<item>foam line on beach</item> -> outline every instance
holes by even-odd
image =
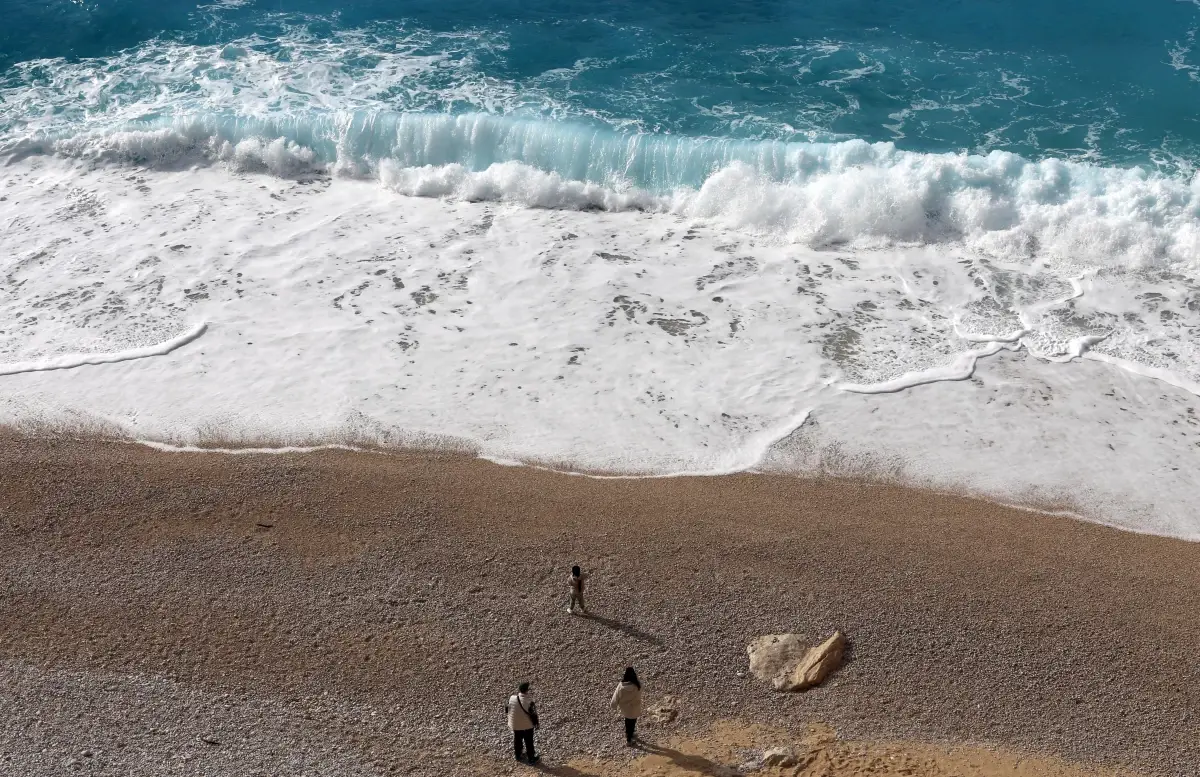
[[[307,446],[253,447],[240,448],[220,447],[206,447],[190,445],[178,445],[143,439],[136,439],[129,442],[151,448],[160,452],[173,453],[198,453],[236,455],[270,455],[305,454],[333,450],[360,453],[382,453],[386,455],[386,452],[368,448],[338,444],[330,444]]]
[[[1074,338],[1070,341],[1064,354],[1058,355],[1047,355],[1037,354],[1044,360],[1057,363],[1067,363],[1076,359],[1081,358],[1088,354],[1092,346],[1106,339],[1107,335],[1086,335]],[[1164,369],[1157,371],[1165,375],[1170,375]],[[1115,366],[1121,366],[1118,359]],[[1165,381],[1177,385],[1170,380]],[[1148,377],[1157,377],[1152,374]],[[1145,375],[1147,373],[1137,373]]]
[[[1001,335],[974,334],[961,331],[956,325],[955,330],[957,336],[968,342],[977,343],[989,343],[1012,344],[1018,343],[1020,339],[1029,333],[1031,329],[1025,328],[1017,329],[1007,334]]]
[[[1044,302],[1020,313],[1022,327],[1003,335],[975,334],[963,331],[956,322],[954,329],[956,336],[968,342],[988,345],[985,348],[960,354],[949,364],[926,370],[910,372],[888,381],[871,384],[842,383],[835,386],[840,390],[854,393],[871,394],[895,393],[917,386],[937,382],[969,379],[973,374],[979,358],[991,356],[1002,350],[1016,351],[1023,348],[1038,358],[1053,363],[1068,363],[1080,358],[1091,358],[1145,377],[1156,379],[1200,396],[1200,384],[1183,378],[1167,370],[1142,365],[1116,357],[1091,352],[1092,347],[1107,338],[1108,334],[1076,336],[1069,341],[1062,353],[1045,353],[1029,342],[1027,336],[1036,330],[1030,315],[1032,310],[1040,308],[1048,309],[1083,297],[1085,293],[1083,282],[1091,272],[1067,279],[1071,287],[1070,294]]]
[[[795,432],[809,419],[812,410],[806,409],[786,422],[759,434],[734,457],[730,464],[707,469],[674,471],[654,473],[613,474],[565,470],[508,457],[479,454],[479,458],[501,466],[514,467],[525,467],[560,474],[602,480],[632,480],[685,477],[717,477],[754,471],[771,448]]]
[[[545,465],[497,455],[480,454],[476,457],[501,466],[524,467],[561,474],[607,480],[668,478],[681,477],[714,477],[752,471],[758,466],[769,449],[792,434],[810,418],[811,410],[804,410],[784,423],[761,433],[726,465],[705,469],[651,473],[609,474],[565,470]],[[136,439],[127,441],[166,453],[191,453],[241,455],[271,455],[306,454],[324,451],[339,451],[393,455],[391,451],[335,443],[309,446],[249,447],[212,447],[174,444],[146,439]]]
[[[647,474],[607,474],[566,470],[516,459],[481,454],[476,458],[505,467],[524,468],[560,475],[597,480],[643,480],[691,477],[718,477],[739,474],[765,474],[756,468],[769,448],[785,439],[806,423],[811,416],[811,410],[806,410],[788,423],[778,427],[753,464],[745,467]],[[255,447],[238,448],[179,445],[144,439],[118,440],[165,453],[240,455],[300,455],[332,451],[394,456],[405,451],[393,451],[334,443],[308,446]],[[924,483],[914,485],[924,491],[954,498],[965,497],[980,500],[1006,508],[1034,514],[1070,519],[1104,526],[1118,530],[1154,536],[1158,532],[1126,523],[1109,520],[1072,509],[1055,509],[1009,500],[993,493],[974,493],[960,489],[939,487]],[[1185,532],[1175,535],[1187,541],[1200,541],[1200,533]],[[868,488],[895,484],[867,480],[861,485]],[[1184,387],[1200,396],[1200,386]]]
[[[1170,385],[1200,397],[1200,382],[1188,380],[1168,370],[1141,364],[1106,354],[1086,349],[1079,357],[1104,363],[1137,375],[1154,379]]]
[[[925,384],[944,381],[956,381],[969,379],[974,373],[978,359],[996,354],[1002,350],[1017,350],[1018,346],[1002,341],[993,341],[986,347],[976,351],[970,351],[960,354],[949,364],[925,370],[910,372],[891,380],[874,384],[861,384],[843,383],[836,385],[839,390],[853,393],[868,394],[894,393]]]
[[[199,338],[207,330],[207,323],[201,322],[189,330],[169,340],[154,345],[108,353],[86,354],[74,354],[38,361],[21,362],[7,365],[0,365],[0,376],[5,376],[25,373],[69,369],[89,365],[107,364],[165,355]]]

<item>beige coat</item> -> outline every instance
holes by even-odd
[[[632,683],[621,682],[617,687],[612,697],[611,706],[619,710],[623,718],[639,718],[641,713],[642,699],[642,692],[640,688]]]

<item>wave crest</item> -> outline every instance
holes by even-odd
[[[156,167],[219,162],[236,170],[290,177],[319,173],[378,177],[387,186],[408,195],[508,201],[533,207],[663,211],[781,240],[813,245],[955,243],[995,256],[1018,259],[1044,255],[1085,264],[1193,264],[1200,255],[1200,174],[1189,180],[1133,168],[1105,167],[1052,159],[1032,161],[1007,152],[926,154],[900,150],[888,142],[792,143],[622,133],[580,125],[479,114],[451,115],[360,112],[271,119],[208,115],[129,125],[105,132],[24,140],[5,149],[9,156],[43,153]]]

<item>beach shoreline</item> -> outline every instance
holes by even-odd
[[[243,455],[171,453],[119,442],[7,437],[0,441],[0,544],[6,547],[0,650],[9,720],[0,753],[27,775],[59,773],[69,759],[97,773],[253,773],[386,774],[483,774],[511,765],[500,706],[516,681],[532,681],[546,720],[540,741],[549,769],[585,761],[632,769],[606,702],[622,666],[637,665],[651,698],[678,697],[679,721],[646,734],[673,743],[733,718],[795,731],[823,722],[848,741],[973,743],[1156,775],[1185,775],[1200,758],[1200,672],[1190,660],[1200,599],[1200,545],[900,486],[768,475],[601,480],[430,452],[373,456],[344,451]],[[778,694],[746,675],[745,644],[763,634],[796,631],[816,640],[839,628],[852,639],[851,661],[823,687],[802,695]],[[573,618],[565,613],[565,572],[575,562],[593,574],[590,605],[598,618]]]
[[[869,476],[1038,504],[1072,503],[1076,511],[1125,528],[1200,540],[1192,503],[1200,430],[1185,347],[1176,377],[1090,359],[1147,341],[1119,328],[1082,356],[1067,346],[1133,314],[1116,306],[1107,271],[1079,281],[1080,269],[1001,259],[957,243],[875,245],[795,243],[666,213],[592,211],[435,196],[405,196],[369,180],[336,176],[320,184],[205,165],[185,170],[139,170],[134,188],[123,164],[34,155],[7,168],[2,183],[15,220],[5,236],[13,260],[4,305],[19,325],[0,346],[7,371],[0,397],[0,425],[81,427],[109,436],[197,445],[287,446],[329,441],[394,448],[455,445],[494,459],[656,475],[762,471]],[[1193,312],[1173,297],[1185,292],[1132,274],[1128,293],[1152,306],[1137,319],[1181,326]],[[1084,314],[1064,329],[1062,318],[1083,305],[1100,319]],[[71,192],[88,191],[89,208],[76,211]]]

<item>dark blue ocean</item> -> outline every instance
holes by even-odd
[[[1012,152],[1030,160],[1053,158],[1190,173],[1200,148],[1200,54],[1195,49],[1200,6],[1192,2],[1095,0],[1087,3],[979,0],[754,2],[652,0],[645,2],[400,0],[339,3],[310,0],[250,0],[203,4],[163,0],[4,0],[0,5],[0,138],[6,141],[197,119],[230,136],[278,133],[311,144],[328,156],[339,141],[366,155],[385,153],[383,138],[403,114],[479,114],[547,124],[539,133],[560,125],[579,142],[580,132],[785,142],[830,142],[859,139],[919,152]],[[521,153],[514,149],[475,147],[410,149],[411,162],[485,164]],[[706,170],[674,168],[668,156],[631,173],[641,185],[696,183]],[[526,161],[594,178],[604,171],[544,151]],[[361,136],[329,128],[355,114]]]

